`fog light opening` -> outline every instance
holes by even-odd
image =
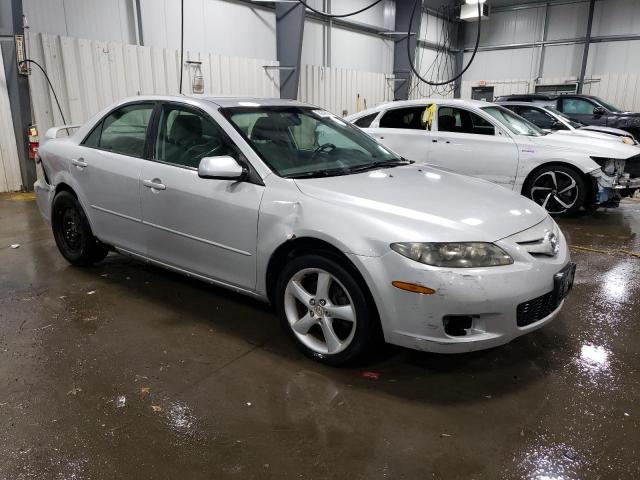
[[[447,335],[456,337],[460,336],[464,336],[467,334],[467,330],[471,329],[473,322],[472,316],[466,315],[448,315],[443,318],[444,329]]]

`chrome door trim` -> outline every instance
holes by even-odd
[[[106,213],[130,220],[135,222],[142,223],[142,220],[137,218],[133,217],[120,213],[95,205],[91,205],[91,208]]]
[[[264,301],[268,301],[265,296],[260,294],[256,291],[247,289],[200,274],[169,264],[163,262],[141,254],[116,246],[114,246],[115,250],[125,255],[133,257],[179,273],[191,277],[232,290],[243,293]]]
[[[223,249],[246,256],[252,256],[251,252],[248,252],[228,246],[221,244],[199,237],[194,236],[181,232],[162,226],[148,222],[143,220],[142,223],[145,225],[149,226],[177,235]]]

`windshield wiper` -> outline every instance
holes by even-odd
[[[370,164],[361,165],[359,166],[349,167],[348,169],[350,173],[357,173],[377,169],[389,167],[404,166],[409,165],[416,162],[405,159],[401,157],[400,159],[387,160],[374,162]]]
[[[343,175],[350,173],[350,170],[346,168],[335,168],[333,169],[317,170],[305,172],[283,175],[284,178],[296,179],[307,178],[314,178],[334,176]]]

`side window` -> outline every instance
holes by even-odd
[[[443,132],[448,132],[463,133],[485,135],[495,135],[495,128],[491,123],[478,115],[467,110],[451,107],[440,107],[438,110],[438,131]]]
[[[362,117],[353,122],[354,124],[355,125],[361,128],[368,128],[376,117],[377,117],[379,112],[375,112],[377,113],[370,114]]]
[[[92,131],[85,139],[82,143],[85,147],[98,148],[103,125],[103,121],[100,121],[94,128]]]
[[[143,157],[147,128],[153,109],[153,104],[135,104],[123,107],[113,112],[102,121],[101,133],[97,147],[101,149],[136,157]]]
[[[425,130],[426,127],[422,120],[423,114],[428,106],[424,105],[424,106],[404,108],[399,108],[390,110],[385,113],[380,120],[379,124],[380,128],[391,128],[408,129]]]
[[[568,98],[562,98],[562,111],[567,114],[584,114],[593,115],[594,111],[595,105],[587,101],[582,99]]]
[[[534,108],[522,106],[517,113],[524,118],[528,120],[540,128],[545,129],[549,129],[553,128],[555,122],[554,118],[543,111]]]
[[[228,155],[237,158],[237,152],[231,141],[218,126],[208,117],[193,111],[170,105],[165,105],[162,110],[157,136],[155,140],[154,159],[163,162],[193,168],[197,168],[201,159],[207,157],[224,156]]]

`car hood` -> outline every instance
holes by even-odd
[[[630,136],[631,134],[624,130],[616,128],[604,126],[596,125],[587,125],[579,128],[578,131],[586,131],[601,132],[607,134],[611,134],[619,136]]]
[[[637,146],[627,145],[622,142],[615,142],[582,136],[565,135],[558,133],[552,133],[538,137],[526,137],[535,145],[539,147],[583,153],[589,156],[595,156],[607,158],[626,159],[639,154],[640,150]]]
[[[548,215],[546,211],[531,201],[501,186],[479,179],[424,165],[412,165],[348,175],[310,179],[296,179],[296,184],[303,194],[330,204],[323,207],[324,215],[332,215],[331,207],[350,222],[349,228],[368,229],[383,239],[400,237],[408,241],[495,241],[526,229],[544,220]]]

